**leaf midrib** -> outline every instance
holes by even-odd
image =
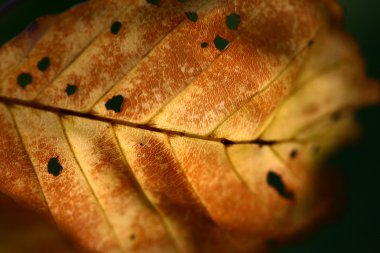
[[[156,132],[164,133],[170,136],[181,136],[204,140],[218,142],[220,142],[226,145],[241,144],[273,145],[282,142],[291,140],[287,140],[275,141],[258,139],[243,141],[232,141],[222,138],[217,138],[209,136],[205,136],[183,132],[159,128],[154,126],[138,124],[125,121],[121,120],[113,119],[97,115],[65,109],[45,105],[34,102],[31,102],[18,99],[0,96],[0,103],[6,104],[8,107],[17,106],[22,106],[44,111],[52,112],[62,117],[69,116],[73,116],[90,119],[103,122],[109,123],[113,125],[124,125],[130,127]]]

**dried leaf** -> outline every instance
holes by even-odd
[[[61,231],[77,244],[80,250],[93,252],[267,252],[276,243],[285,243],[312,228],[337,208],[335,197],[339,197],[334,175],[324,170],[323,158],[357,135],[358,131],[353,115],[356,109],[379,101],[379,86],[366,77],[362,61],[353,42],[341,30],[341,10],[334,0],[211,0],[186,1],[168,0],[92,0],[58,15],[40,19],[30,28],[0,48],[0,191],[22,204],[28,206],[53,220]]]

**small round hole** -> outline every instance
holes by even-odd
[[[33,80],[32,76],[28,73],[22,73],[18,76],[17,80],[18,84],[24,89],[26,89],[27,86],[31,84]]]
[[[208,47],[208,43],[206,42],[202,42],[201,45],[202,48],[207,48]]]
[[[297,149],[293,149],[290,153],[289,155],[291,159],[295,159],[298,155],[298,150]]]
[[[50,66],[50,61],[49,57],[45,57],[43,58],[38,62],[37,66],[40,71],[43,72]]]
[[[238,27],[240,23],[240,17],[239,15],[235,13],[232,13],[226,17],[226,24],[228,28],[232,30],[236,30]]]
[[[186,17],[190,20],[190,21],[195,22],[198,20],[198,14],[195,12],[194,12],[188,11],[190,12],[185,12]]]
[[[110,28],[111,33],[115,35],[119,33],[120,30],[122,25],[121,22],[117,21],[115,21],[111,26],[111,30]]]
[[[68,84],[65,90],[66,94],[69,96],[70,96],[76,93],[77,89],[77,86],[72,84]]]

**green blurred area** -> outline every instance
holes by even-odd
[[[278,251],[280,253],[321,253],[360,252],[380,252],[380,209],[379,204],[380,196],[380,150],[378,144],[380,144],[380,105],[362,111],[357,115],[363,126],[363,137],[352,146],[344,148],[332,158],[330,164],[337,168],[343,168],[347,182],[348,208],[343,217],[335,223],[325,227],[305,241],[297,245]],[[380,0],[340,0],[339,2],[343,5],[346,13],[345,24],[346,30],[355,37],[366,60],[369,75],[380,80],[380,66],[379,62],[380,54],[379,48],[380,44]],[[82,1],[74,0],[51,1],[45,0],[15,0],[16,4],[5,11],[0,10],[0,44],[2,44],[20,32],[38,16],[62,12],[71,6]],[[0,6],[10,1],[0,0]]]

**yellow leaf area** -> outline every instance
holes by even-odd
[[[91,0],[58,15],[38,19],[33,26],[0,48],[0,191],[17,202],[38,212],[52,222],[83,252],[207,252],[266,252],[307,232],[338,209],[339,178],[322,163],[325,157],[358,134],[354,111],[379,100],[379,85],[367,78],[355,43],[341,31],[341,10],[333,0],[214,0],[210,1],[146,0]],[[54,252],[70,252],[53,226],[42,223],[37,233],[45,233],[46,242],[56,242]],[[18,246],[10,243],[4,247]]]

